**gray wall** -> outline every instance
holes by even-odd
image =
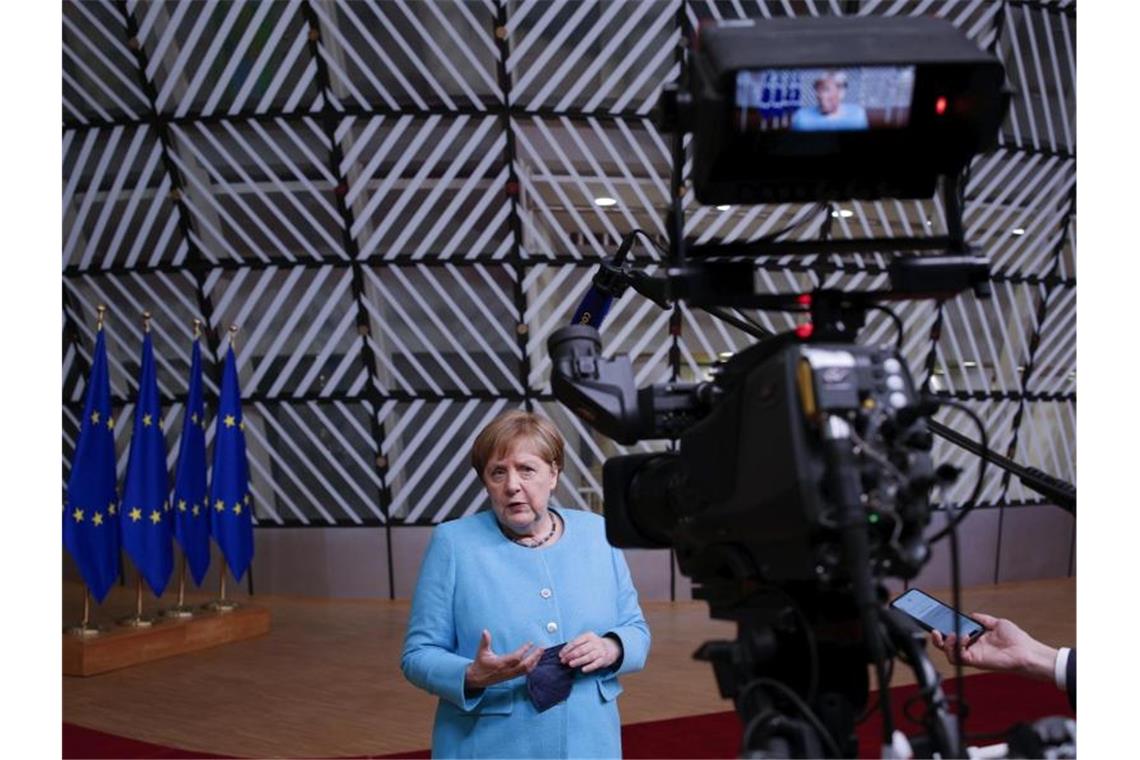
[[[339,598],[389,598],[389,578],[393,577],[395,598],[411,598],[422,557],[431,533],[431,527],[393,527],[391,533],[391,566],[387,537],[383,528],[260,528],[255,532],[254,593]],[[1075,571],[1075,519],[1068,513],[1051,505],[978,510],[960,525],[961,581],[965,587],[999,582],[1071,576]],[[641,600],[691,600],[691,581],[674,568],[671,579],[671,556],[667,550],[628,550],[624,551]],[[946,538],[933,548],[931,560],[911,585],[928,588],[943,588],[951,586],[949,542]],[[216,550],[204,587],[216,590],[218,561]],[[65,554],[65,578],[79,579],[70,558]],[[937,515],[932,530],[945,524],[944,517]],[[176,591],[176,578],[172,580],[171,591]]]

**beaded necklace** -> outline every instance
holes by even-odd
[[[506,528],[500,525],[500,529],[506,537],[515,543],[526,548],[536,549],[542,546],[551,540],[554,536],[557,530],[558,522],[562,518],[551,508],[548,513],[551,515],[551,528],[548,534],[540,540],[534,543],[523,543],[524,539],[521,539],[515,536]]]

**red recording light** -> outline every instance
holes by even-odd
[[[796,296],[796,303],[801,306],[810,307],[812,302],[812,297],[809,293],[805,293]]]
[[[935,113],[940,116],[946,112],[948,103],[947,102],[947,98],[944,96],[938,96],[935,102]]]
[[[812,323],[808,322],[796,326],[794,332],[797,337],[803,340],[810,338],[813,334],[814,328]]]

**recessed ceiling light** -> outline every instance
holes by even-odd
[[[839,209],[831,212],[831,216],[837,218],[849,218],[853,216],[854,212],[848,209]]]
[[[926,221],[925,219],[925,225],[928,227],[932,226],[933,224],[932,220],[927,219]]]
[[[973,368],[977,366],[977,362],[968,360],[961,363],[964,368]]]
[[[1026,229],[1018,227],[1020,228],[1015,228],[1011,230],[1011,234],[1017,236],[1025,235]]]
[[[727,211],[731,209],[731,205],[719,205],[715,208],[720,211]]]
[[[617,204],[617,200],[613,198],[604,196],[602,197],[598,197],[593,200],[596,206],[603,207],[608,207],[613,206]]]

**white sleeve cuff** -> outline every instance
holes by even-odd
[[[1066,690],[1066,681],[1067,665],[1071,650],[1067,647],[1060,647],[1054,663],[1054,679],[1057,689]]]

